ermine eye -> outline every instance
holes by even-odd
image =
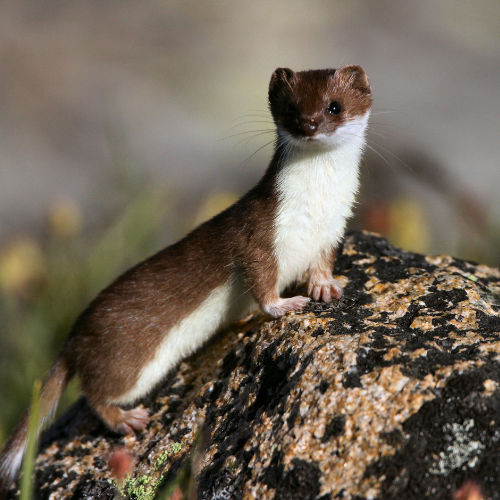
[[[331,102],[327,109],[327,112],[331,114],[337,115],[341,112],[342,108],[339,102],[336,101],[332,101],[334,102]]]
[[[296,107],[291,103],[287,103],[285,109],[285,113],[288,114],[294,114],[296,111]]]

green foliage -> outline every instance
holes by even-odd
[[[183,447],[182,443],[173,443],[171,446],[171,452],[172,454],[176,454],[181,451]]]
[[[178,493],[182,492],[181,498],[189,498],[189,490],[192,474],[192,468],[193,454],[197,453],[192,451],[197,447],[199,438],[196,438],[190,454],[183,462],[180,468],[172,479],[158,490],[156,500],[169,500],[172,498],[178,498]],[[183,446],[181,443],[173,443],[170,448],[171,453],[175,454],[181,451]]]
[[[120,491],[121,494],[127,498],[133,498],[137,500],[150,500],[154,499],[157,490],[161,481],[161,476],[156,478],[147,475],[143,475],[135,478],[130,477],[126,479],[123,486]]]
[[[174,455],[182,450],[183,446],[181,443],[173,443],[168,450],[163,451],[156,459],[152,469],[158,473],[151,475],[143,475],[135,477],[128,476],[118,488],[121,495],[127,498],[133,498],[137,500],[151,500],[155,498],[159,488],[163,481],[164,477],[159,471],[163,468],[171,454]],[[176,486],[182,477],[178,474],[173,482]]]
[[[40,401],[41,381],[37,379],[34,383],[33,388],[32,402],[30,408],[28,427],[28,436],[25,454],[23,460],[20,490],[21,488],[20,500],[31,500],[33,487],[33,472],[35,463],[38,439],[38,431],[40,415]]]
[[[181,451],[183,447],[182,443],[178,443],[176,442],[171,445],[169,450],[165,450],[159,455],[155,461],[154,468],[158,470],[162,469],[163,465],[165,464],[168,459],[170,454],[174,455]]]
[[[155,469],[159,470],[163,468],[163,466],[166,462],[168,459],[169,453],[166,449],[165,451],[160,454],[160,455],[156,460],[154,465]]]

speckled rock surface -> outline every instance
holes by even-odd
[[[375,235],[358,233],[348,236],[334,270],[345,286],[345,299],[332,305],[312,303],[304,312],[273,320],[257,315],[219,335],[211,344],[182,364],[145,403],[152,411],[152,420],[146,431],[136,436],[122,438],[109,432],[93,416],[82,400],[46,434],[37,465],[37,498],[113,498],[116,493],[107,465],[109,455],[116,446],[124,446],[138,459],[133,474],[135,478],[148,477],[146,487],[169,482],[197,446],[193,469],[197,471],[196,496],[201,499],[328,499],[339,498],[448,499],[469,478],[479,483],[489,499],[500,499],[500,271],[444,256],[430,257],[401,251]]]

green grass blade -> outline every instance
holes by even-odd
[[[33,478],[33,474],[37,449],[38,439],[38,432],[37,432],[39,423],[41,380],[35,380],[33,387],[32,400],[29,414],[27,443],[22,467],[21,486],[20,500],[32,500]]]

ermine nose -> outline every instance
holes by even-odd
[[[317,124],[314,120],[310,120],[304,121],[302,125],[303,131],[305,135],[313,135],[317,129]]]

